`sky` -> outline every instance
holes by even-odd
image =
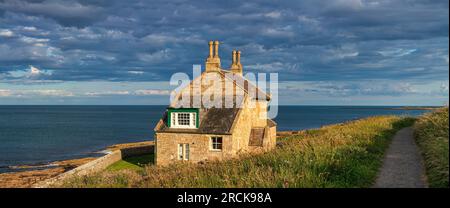
[[[219,54],[224,68],[231,64],[231,50],[237,49],[242,51],[241,60],[244,72],[263,73],[278,73],[279,88],[278,97],[280,105],[448,105],[449,90],[449,2],[445,0],[362,0],[240,1],[236,0],[222,1],[155,0],[151,1],[119,0],[0,0],[0,105],[153,105],[168,104],[170,91],[177,87],[169,85],[170,76],[178,72],[192,74],[192,65],[203,64],[208,54],[208,40],[217,40],[221,42]]]

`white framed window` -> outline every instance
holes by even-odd
[[[211,150],[216,151],[221,151],[223,146],[223,138],[221,137],[217,137],[215,136],[210,138]]]
[[[178,144],[178,160],[189,160],[190,150],[189,144]]]
[[[197,113],[195,112],[172,112],[171,115],[171,127],[174,128],[197,128]]]

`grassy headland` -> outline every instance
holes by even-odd
[[[381,165],[384,152],[395,132],[402,128],[413,124],[414,119],[394,116],[378,116],[336,125],[327,126],[320,129],[303,131],[296,135],[285,138],[279,140],[280,145],[273,151],[257,155],[241,155],[239,159],[234,159],[223,161],[210,162],[203,164],[193,164],[179,163],[163,168],[151,165],[136,170],[130,169],[112,171],[108,170],[94,175],[73,178],[64,182],[63,187],[369,187],[374,181],[378,170]]]
[[[430,187],[439,188],[449,187],[449,107],[443,108],[427,114],[419,118],[414,127],[416,140],[424,158],[428,180]]]

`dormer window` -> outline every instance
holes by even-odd
[[[168,116],[168,123],[170,128],[190,128],[190,129],[194,128],[198,128],[198,109],[169,109]]]

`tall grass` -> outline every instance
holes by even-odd
[[[428,180],[430,187],[445,187],[449,188],[449,109],[447,107],[427,114],[419,118],[414,127],[416,140],[424,158]]]
[[[241,155],[239,159],[235,159],[219,162],[211,162],[200,165],[180,163],[165,167],[147,166],[144,170],[138,171],[127,170],[112,172],[108,171],[94,175],[74,178],[64,182],[62,187],[368,187],[372,184],[381,165],[384,152],[395,132],[403,127],[412,125],[414,119],[391,116],[379,116],[326,127],[316,130],[305,131],[298,135],[279,140],[280,146],[272,151],[257,155]]]

